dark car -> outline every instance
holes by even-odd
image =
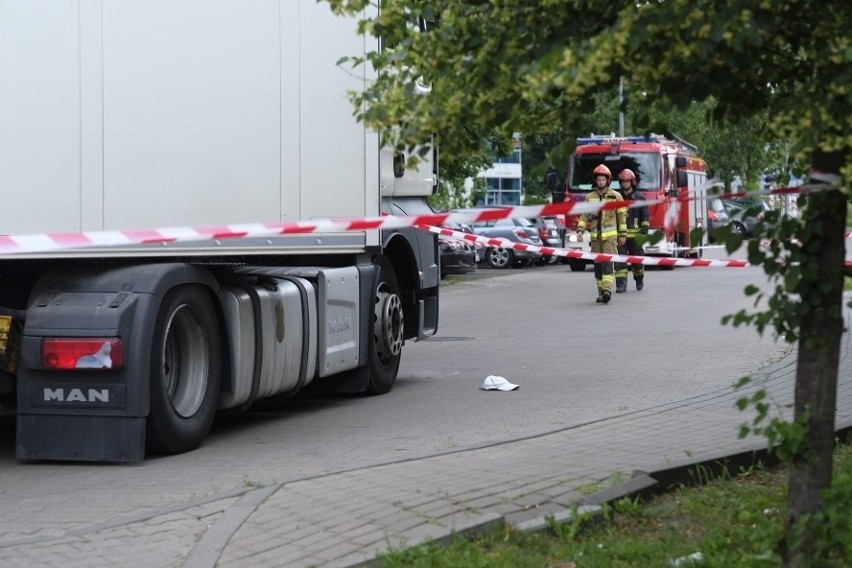
[[[765,201],[758,199],[736,199],[734,200],[720,200],[729,218],[731,232],[746,237],[751,237],[758,222],[762,220],[764,213],[769,209],[769,205]]]
[[[476,244],[450,236],[439,234],[438,239],[440,257],[441,277],[451,274],[467,274],[475,271],[479,257]],[[448,223],[441,226],[446,228],[461,232],[474,233],[468,225],[459,223],[455,224]]]
[[[536,228],[531,221],[525,218],[514,218],[471,222],[471,226],[475,234],[491,238],[500,238],[519,243],[538,246],[542,245]],[[480,262],[487,262],[492,268],[500,268],[525,266],[542,255],[537,252],[524,251],[507,248],[485,246],[480,252]],[[483,211],[482,209],[464,209],[459,212],[470,212]]]
[[[707,234],[709,242],[715,242],[717,234],[719,229],[728,225],[730,220],[722,200],[720,199],[709,199],[707,215],[708,220],[707,229]]]
[[[449,236],[439,235],[438,239],[439,245],[441,273],[442,278],[447,275],[452,274],[467,274],[476,271],[476,255],[475,248],[466,242]]]

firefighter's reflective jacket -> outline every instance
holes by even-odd
[[[627,210],[627,238],[634,238],[641,233],[647,233],[650,225],[649,220],[649,215],[647,206],[642,207],[634,207]],[[635,190],[628,194],[620,192],[625,201],[646,201],[645,196]]]
[[[587,213],[580,216],[577,226],[578,230],[589,231],[592,240],[606,240],[628,235],[626,220],[628,211],[624,208],[602,210],[596,213]],[[590,203],[599,202],[623,201],[622,197],[616,190],[608,189],[602,195],[596,190],[591,191],[585,200]]]

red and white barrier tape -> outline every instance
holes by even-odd
[[[241,224],[214,226],[180,227],[123,231],[90,231],[74,233],[62,233],[19,235],[0,235],[0,255],[8,255],[101,247],[112,247],[132,245],[166,244],[210,240],[238,239],[316,233],[356,232],[371,229],[394,229],[412,227],[419,225],[438,225],[446,223],[466,223],[523,217],[532,217],[565,214],[575,215],[619,208],[616,202],[605,203],[593,202],[568,202],[563,203],[507,208],[484,209],[474,212],[437,213],[417,216],[393,216],[270,223]]]
[[[712,198],[723,199],[756,198],[774,195],[785,195],[808,194],[824,191],[839,189],[837,185],[822,183],[811,184],[778,188],[765,191],[753,191],[737,192],[717,194],[707,194],[708,199]],[[721,182],[713,182],[707,186],[712,187],[721,185]]]
[[[393,229],[422,226],[434,226],[449,223],[468,223],[512,218],[557,215],[577,215],[615,209],[642,207],[663,202],[663,200],[583,202],[574,201],[542,205],[487,209],[471,212],[438,213],[415,216],[393,216],[305,221],[166,228],[122,231],[93,231],[20,235],[0,235],[0,255],[9,255],[104,247],[108,248],[132,245],[146,245],[264,237],[313,233],[334,233],[359,231],[371,229]],[[825,183],[793,188],[783,188],[761,193],[743,192],[706,197],[728,198],[743,196],[800,193],[825,190],[833,188]],[[699,197],[691,197],[672,201],[676,203]]]
[[[606,262],[617,262],[621,263],[671,267],[678,266],[720,267],[746,267],[751,265],[746,261],[730,259],[725,260],[691,259],[621,255],[615,255],[577,251],[569,249],[523,244],[500,238],[492,238],[453,230],[440,227],[421,225],[420,229],[470,242],[479,243],[490,247],[501,248],[540,253],[547,256],[556,256],[594,261],[599,260]]]

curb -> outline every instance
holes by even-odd
[[[406,548],[413,548],[428,543],[443,545],[449,544],[456,537],[469,537],[490,532],[506,525],[503,515],[495,513],[483,513],[472,517],[455,525],[454,529],[448,533],[440,536],[426,536],[410,540],[405,544]],[[335,563],[335,566],[350,568],[379,568],[383,566],[379,556],[391,550],[379,552],[374,551],[359,553],[363,560],[354,562],[341,559],[340,563]]]
[[[761,463],[773,466],[781,462],[768,449],[765,445],[754,440],[751,448],[731,454],[705,454],[701,457],[681,461],[675,464],[668,463],[648,472],[636,470],[630,480],[621,484],[596,493],[581,500],[580,506],[574,509],[561,511],[555,514],[533,518],[513,525],[517,531],[532,532],[549,529],[555,521],[559,525],[573,522],[577,516],[590,515],[589,521],[598,522],[602,521],[602,505],[612,503],[624,497],[646,497],[664,494],[680,486],[696,486],[716,477],[723,471],[735,471]],[[852,419],[837,424],[835,431],[837,438],[846,441],[852,439]]]
[[[592,521],[596,522],[602,518],[601,507],[596,505],[580,505],[574,509],[561,511],[553,514],[526,520],[512,525],[514,529],[523,532],[536,532],[548,529],[555,523],[560,525],[571,523],[577,518],[581,519],[584,524],[588,521]],[[589,518],[584,520],[584,516]]]

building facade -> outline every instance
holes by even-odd
[[[521,134],[516,132],[513,136],[513,151],[511,155],[497,158],[491,167],[481,172],[478,177],[486,179],[487,187],[483,202],[481,196],[474,206],[514,206],[523,204]]]

